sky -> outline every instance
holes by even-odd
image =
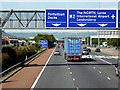
[[[34,0],[34,2],[83,2],[83,0]],[[103,2],[118,2],[120,0],[84,0],[84,2],[100,2],[98,1]],[[0,0],[3,2],[33,2],[33,0]]]
[[[17,10],[21,9],[19,10],[23,9],[22,10],[26,9],[24,10],[29,9],[29,10],[32,9],[30,10],[34,9],[39,10],[37,9],[41,10],[45,10],[47,8],[68,8],[66,9],[73,8],[116,8],[114,9],[118,8],[118,1],[120,0],[0,0],[1,4],[2,4],[2,8],[0,9],[8,10],[13,9]]]

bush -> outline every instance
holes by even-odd
[[[40,44],[34,44],[36,45],[26,46],[22,46],[13,48],[11,47],[3,47],[2,50],[3,51],[2,54],[2,66],[3,70],[4,70],[17,63],[21,61],[25,60],[27,54],[28,57],[34,54],[39,50],[40,50],[41,46]]]
[[[13,58],[8,55],[8,53],[3,53],[2,56],[2,69],[4,70],[8,68],[14,64],[15,62],[14,63]]]

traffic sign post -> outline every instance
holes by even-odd
[[[54,9],[46,9],[46,28],[67,28],[67,10],[57,9],[58,10]]]
[[[68,27],[71,28],[116,28],[116,10],[75,10],[71,9],[70,11],[69,9],[69,20]]]
[[[118,28],[120,28],[120,10],[118,10]]]
[[[41,46],[42,47],[48,47],[48,41],[44,40],[40,40],[39,43]]]

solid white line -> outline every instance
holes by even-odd
[[[80,90],[78,89],[80,88],[76,87],[77,90]]]
[[[48,59],[48,60],[42,70],[37,77],[30,90],[33,90],[38,81],[46,67],[46,66],[48,63],[55,50],[56,48],[56,46],[52,53]]]
[[[100,60],[102,61],[112,65],[113,64],[105,60],[101,59]]]

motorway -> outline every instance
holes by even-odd
[[[118,77],[116,77],[115,73],[115,69],[114,64],[118,63],[117,62],[117,58],[113,56],[112,58],[111,55],[106,54],[92,51],[89,56],[91,58],[87,58],[83,57],[84,58],[80,61],[77,61],[73,62],[69,61],[69,62],[64,59],[63,50],[63,48],[56,48],[55,51],[59,50],[61,53],[61,55],[56,56],[53,54],[50,59],[45,69],[38,80],[37,81],[34,88],[76,88],[79,90],[81,90],[78,88],[109,88],[109,89],[110,90],[110,88],[113,88],[113,90],[115,90],[115,88],[118,88]],[[101,58],[100,56],[105,56]]]

